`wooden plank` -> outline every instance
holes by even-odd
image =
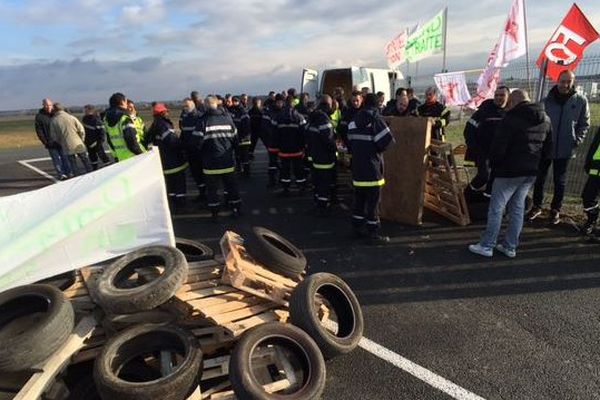
[[[69,337],[62,347],[56,352],[41,366],[42,372],[35,373],[16,396],[14,400],[23,400],[38,399],[54,380],[57,375],[67,366],[72,356],[84,346],[84,341],[91,336],[97,325],[95,318],[91,316],[87,316],[79,322],[74,331]]]
[[[220,325],[249,317],[271,309],[279,306],[273,303],[266,303],[264,304],[260,304],[250,307],[218,315],[211,317],[214,321],[216,323]]]
[[[239,290],[227,285],[219,285],[217,286],[211,286],[204,289],[198,289],[187,292],[178,293],[176,296],[179,300],[188,302],[197,299],[201,299],[207,297],[224,294],[235,292]]]
[[[468,225],[469,222],[464,217],[462,218],[448,212],[438,207],[437,207],[430,203],[425,203],[425,206],[435,212],[462,226]]]
[[[237,310],[241,310],[250,307],[260,304],[266,303],[267,300],[253,296],[246,298],[239,301],[231,301],[224,303],[220,304],[216,304],[210,307],[198,308],[200,313],[208,318],[213,318],[219,315],[232,312]]]
[[[382,219],[413,225],[421,225],[423,212],[423,194],[425,182],[425,173],[427,165],[426,150],[430,143],[431,131],[431,121],[427,118],[385,117],[396,142],[386,150],[383,155],[385,163],[385,176],[386,184],[382,187],[380,208]]]
[[[460,218],[462,214],[461,210],[459,208],[456,204],[451,204],[427,193],[426,192],[425,197],[426,204],[428,203],[440,209],[444,209]],[[458,201],[455,202],[458,203]]]
[[[224,304],[231,301],[237,301],[241,300],[250,296],[248,293],[242,292],[236,290],[236,291],[209,297],[206,297],[201,299],[189,301],[186,303],[194,308],[199,309],[210,307],[216,305]]]
[[[215,287],[220,285],[220,280],[218,279],[211,279],[213,280],[202,281],[204,282],[199,282],[191,284],[184,284],[176,293],[176,297],[180,294],[192,291],[199,289],[203,289],[208,288]]]
[[[246,330],[255,326],[265,323],[279,321],[280,317],[274,312],[265,312],[245,319],[239,320],[235,322],[223,324],[223,327],[231,334],[236,337],[243,333]]]
[[[231,383],[229,381],[225,381],[213,387],[206,390],[202,393],[202,399],[211,399],[214,394],[222,391],[227,389],[231,387]]]

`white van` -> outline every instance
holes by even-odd
[[[384,92],[386,102],[393,97],[397,88],[402,87],[405,83],[402,72],[385,69],[358,67],[353,66],[348,68],[329,69],[322,71],[321,76],[319,81],[319,72],[311,69],[303,69],[301,91],[310,95],[313,100],[322,94],[327,94],[332,95],[335,87],[342,87],[348,100],[354,87],[360,89],[364,87],[368,87],[372,93]]]

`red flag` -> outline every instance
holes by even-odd
[[[557,81],[561,72],[565,70],[575,70],[577,66],[583,57],[584,50],[593,42],[599,38],[600,36],[576,4],[574,4],[548,42],[542,52],[537,61],[537,65],[542,68],[544,61],[548,59],[547,74],[552,80]]]

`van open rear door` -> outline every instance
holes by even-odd
[[[303,69],[302,78],[301,93],[307,93],[310,95],[311,99],[315,99],[317,97],[318,87],[318,71],[310,69]]]

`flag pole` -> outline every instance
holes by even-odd
[[[447,37],[448,11],[448,6],[446,6],[444,10],[444,45],[443,60],[443,64],[442,73],[446,73],[447,61]]]
[[[526,65],[527,81],[527,85],[530,95],[532,91],[531,82],[530,59],[529,47],[528,34],[527,13],[526,0],[523,0],[523,5],[524,25],[525,35],[526,57]]]

